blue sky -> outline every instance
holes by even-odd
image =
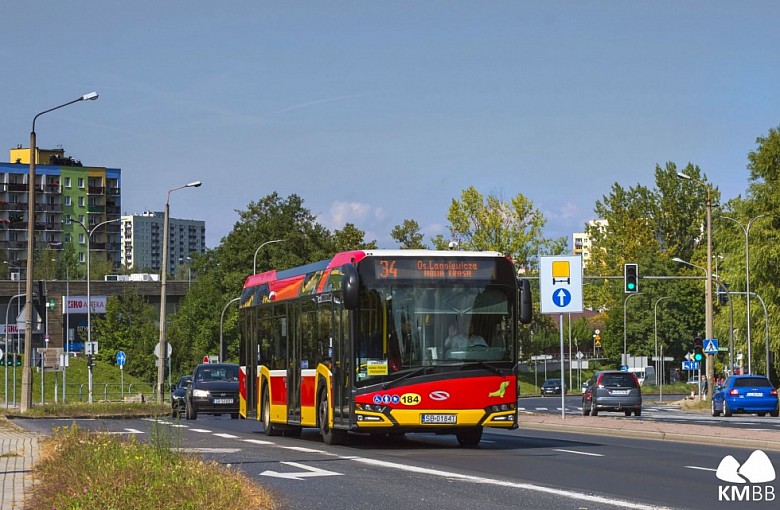
[[[776,1],[668,1],[646,2],[588,1],[269,2],[265,1],[9,1],[5,1],[0,47],[4,71],[0,86],[0,149],[28,145],[33,115],[95,89],[100,100],[73,105],[40,118],[35,125],[39,148],[60,147],[86,165],[123,169],[123,211],[163,210],[168,189],[199,179],[205,185],[172,193],[171,215],[206,220],[208,247],[215,247],[237,221],[236,211],[272,192],[300,195],[324,225],[335,230],[350,221],[385,248],[396,247],[388,233],[405,219],[416,219],[428,239],[446,231],[448,206],[467,186],[508,198],[522,192],[545,214],[549,237],[569,236],[594,217],[593,206],[614,184],[653,186],[656,163],[698,164],[727,200],[745,192],[748,183],[747,154],[756,147],[755,139],[780,124],[780,7]]]

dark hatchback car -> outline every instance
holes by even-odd
[[[764,416],[768,413],[773,417],[778,417],[780,413],[778,406],[778,393],[766,376],[756,375],[735,375],[727,378],[724,384],[714,393],[711,403],[712,416],[718,416],[722,413],[727,417],[737,413],[755,413],[759,416]]]
[[[188,383],[185,398],[185,416],[187,420],[196,420],[199,413],[211,414],[215,415],[228,414],[234,419],[239,418],[239,368],[238,364],[220,363],[205,363],[197,366],[194,370],[192,380]]]
[[[636,377],[633,373],[620,371],[600,371],[595,373],[590,380],[590,384],[585,390],[582,396],[582,414],[586,416],[590,415],[597,416],[600,411],[624,412],[627,417],[633,413],[636,417],[641,415],[642,399],[640,386]]]
[[[544,381],[541,387],[541,396],[550,395],[560,395],[562,392],[565,393],[565,386],[562,382],[560,378],[552,378]]]
[[[177,383],[172,389],[171,396],[171,415],[174,419],[185,413],[185,396],[188,382],[192,380],[192,375],[185,375],[180,378]]]

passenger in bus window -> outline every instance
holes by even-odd
[[[444,346],[445,354],[450,351],[455,350],[462,350],[466,348],[467,343],[466,339],[458,330],[456,323],[450,323],[448,330],[448,335],[444,342]]]

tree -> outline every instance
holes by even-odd
[[[561,254],[567,245],[564,238],[552,240],[544,237],[542,231],[546,222],[541,212],[534,207],[532,202],[520,193],[508,201],[504,201],[498,196],[492,194],[485,197],[472,186],[462,191],[460,200],[452,199],[447,218],[450,223],[449,229],[452,241],[456,242],[461,249],[470,250],[491,250],[505,253],[513,259],[518,267],[527,270],[534,270],[538,268],[538,256],[544,254]],[[447,249],[450,242],[440,235],[433,239],[436,249]]]
[[[130,290],[119,296],[112,296],[107,299],[105,315],[92,314],[93,339],[101,342],[97,358],[103,362],[114,363],[117,351],[124,351],[127,355],[127,362],[124,368],[128,373],[148,381],[155,381],[156,375],[154,349],[158,341],[158,331],[159,310],[147,303],[136,291]]]
[[[588,295],[598,300],[598,306],[609,310],[602,338],[603,349],[612,359],[619,360],[624,348],[632,355],[655,355],[654,335],[654,305],[659,297],[674,296],[662,306],[661,341],[667,345],[666,353],[679,358],[684,355],[694,334],[704,331],[704,314],[702,284],[704,277],[701,270],[673,262],[676,257],[701,267],[706,266],[706,254],[703,231],[706,208],[706,189],[697,182],[678,178],[676,164],[669,162],[663,168],[657,165],[655,171],[656,188],[652,189],[639,185],[627,189],[617,183],[613,184],[610,194],[595,203],[595,213],[607,222],[603,225],[586,227],[592,242],[591,259],[585,270],[597,288]],[[638,263],[641,295],[627,301],[622,288],[623,263]],[[707,182],[697,166],[688,164],[683,172],[698,181]],[[680,279],[649,279],[642,276],[680,275]],[[718,193],[715,188],[712,199],[717,202]],[[598,279],[597,276],[614,277],[610,279]]]
[[[368,242],[364,241],[365,233],[357,228],[351,223],[347,223],[343,229],[334,231],[332,238],[332,252],[339,252],[360,249],[376,249],[376,240]]]
[[[427,245],[423,242],[424,235],[419,232],[420,228],[418,223],[413,220],[405,219],[401,225],[396,225],[391,232],[391,237],[399,243],[402,249],[428,249]]]

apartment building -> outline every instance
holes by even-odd
[[[147,211],[140,214],[122,216],[121,227],[122,234],[121,253],[121,259],[124,266],[137,270],[152,271],[160,271],[162,264],[162,241],[164,233],[164,213]],[[188,258],[195,254],[204,254],[206,249],[205,238],[205,222],[200,220],[182,219],[169,218],[168,273],[175,274],[179,266],[188,265]]]
[[[120,257],[121,169],[83,166],[81,162],[65,155],[63,149],[46,150],[36,148],[35,195],[35,248],[61,250],[68,244],[73,246],[80,261],[85,262],[88,243],[92,254],[99,252],[105,254],[106,259],[119,268]],[[4,254],[9,266],[23,268],[27,259],[27,244],[30,149],[19,146],[10,150],[10,163],[0,163],[0,249]],[[91,230],[105,221],[114,221],[94,230],[89,243],[87,229]]]
[[[592,244],[591,239],[587,232],[572,233],[572,239],[573,255],[582,255],[583,266],[587,265],[591,257],[591,252]],[[604,230],[608,224],[606,220],[597,219],[588,221],[588,227]]]

